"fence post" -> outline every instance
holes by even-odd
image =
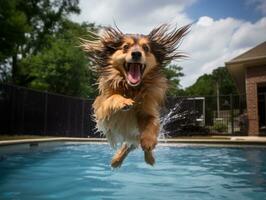
[[[82,99],[82,113],[81,126],[81,137],[84,137],[84,113],[85,105],[85,101],[86,100]]]
[[[216,86],[217,94],[216,92],[217,98],[216,96],[217,100],[216,98],[217,104],[217,118],[220,118],[220,95],[219,86],[218,82],[216,82]]]
[[[21,132],[18,134],[22,135],[25,134],[24,131],[24,117],[25,103],[25,93],[26,93],[25,89],[21,88],[20,88],[22,92],[22,112],[21,127]]]
[[[15,120],[15,102],[16,88],[10,86],[11,90],[11,95],[10,99],[11,101],[11,113],[9,127],[9,134],[17,134],[17,124],[16,127],[14,122]]]
[[[241,94],[239,96],[239,106],[238,104],[239,110],[239,115],[243,114],[243,108],[241,107],[243,107],[242,103],[243,104],[242,100],[243,102],[243,98]]]
[[[233,94],[230,94],[230,109],[231,113],[230,111],[231,115],[230,119],[231,117],[231,133],[233,136],[234,132],[234,118],[233,103]]]
[[[46,90],[44,94],[45,94],[44,110],[44,131],[43,135],[45,135],[46,137],[47,133],[47,110],[48,98],[48,94]]]

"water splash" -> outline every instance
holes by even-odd
[[[208,133],[207,132],[206,128],[201,125],[196,120],[202,117],[200,112],[195,109],[196,108],[192,106],[193,101],[186,99],[188,98],[177,98],[172,100],[174,100],[174,103],[167,108],[166,109],[162,114],[162,116],[160,120],[161,122],[160,138],[163,139],[174,136],[191,134],[195,132],[200,133],[198,134],[206,133]]]

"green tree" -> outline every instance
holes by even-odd
[[[47,47],[35,55],[32,55],[22,60],[20,67],[20,73],[25,79],[30,80],[26,86],[37,89],[44,90],[75,96],[92,97],[96,95],[96,86],[94,85],[96,81],[96,76],[89,68],[90,63],[87,59],[85,54],[78,46],[78,37],[90,37],[87,32],[88,29],[94,30],[94,24],[84,24],[80,25],[65,19],[62,26],[56,35],[47,39]]]
[[[235,84],[232,79],[231,76],[225,67],[219,67],[214,70],[213,70],[212,74],[214,81],[218,84],[220,92],[220,94],[226,95],[229,94],[236,94],[237,92],[235,85]]]
[[[198,95],[214,95],[215,90],[213,83],[213,79],[212,75],[208,74],[204,74],[197,79],[195,83],[187,88],[186,89],[186,93],[189,95],[197,96]]]
[[[185,89],[187,95],[196,95],[194,96],[201,95],[216,95],[217,93],[217,83],[218,85],[220,95],[226,95],[233,94],[237,93],[237,91],[234,83],[229,73],[225,67],[218,67],[218,68],[214,70],[211,74],[205,74],[199,77],[194,84]]]
[[[184,76],[184,74],[182,72],[182,67],[179,66],[174,64],[170,64],[163,68],[163,71],[166,76],[166,77],[169,81],[169,86],[168,95],[172,96],[176,96],[182,94],[183,90],[181,88],[180,82],[180,78]]]
[[[17,9],[17,5],[22,1],[14,0],[10,0],[8,1],[4,0],[0,0],[0,25],[1,29],[0,34],[0,80],[7,80],[10,76],[10,67],[12,63],[10,61],[16,59],[12,56],[18,52],[18,47],[23,45],[25,43],[26,39],[24,35],[27,32],[31,30],[29,24],[28,26],[27,17],[23,11]]]
[[[0,0],[1,7],[0,8],[0,23],[1,27],[0,52],[0,68],[3,76],[7,71],[11,71],[12,82],[22,85],[28,81],[19,76],[19,68],[20,60],[28,56],[35,55],[47,47],[47,39],[49,39],[51,35],[55,34],[62,25],[62,21],[66,16],[67,14],[74,13],[79,13],[78,0],[33,0],[29,1],[17,0]]]

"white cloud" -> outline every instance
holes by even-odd
[[[266,17],[262,18],[258,21],[254,23],[246,22],[242,23],[232,36],[232,40],[230,44],[231,46],[231,48],[241,48],[254,45],[257,41],[261,41],[265,40],[266,32]]]
[[[211,18],[207,16],[204,16],[202,17],[198,20],[197,25],[201,26],[205,27],[203,26],[207,27],[212,25],[214,20]]]
[[[144,1],[140,0],[131,1],[115,0],[110,1],[98,0],[81,0],[80,3],[81,11],[81,15],[72,15],[71,18],[75,21],[83,21],[96,22],[97,24],[108,25],[114,25],[114,20],[119,28],[123,31],[127,33],[140,33],[147,34],[151,29],[160,24],[166,22],[175,24],[179,25],[183,25],[193,22],[184,12],[185,8],[186,8],[196,2],[196,0],[170,0],[166,1],[156,0],[148,0]]]
[[[254,23],[237,19],[231,18],[230,17],[216,20],[209,16],[202,16],[193,25],[190,32],[183,41],[180,49],[188,54],[191,57],[178,63],[183,67],[185,75],[181,80],[181,84],[186,87],[194,83],[199,76],[205,73],[209,73],[214,69],[222,65],[226,62],[258,44],[266,40],[266,17],[262,18]],[[108,25],[113,25],[115,21],[119,28],[126,33],[141,33],[146,34],[157,25],[164,23],[168,23],[175,24],[179,26],[187,24],[194,21],[187,15],[186,10],[197,1],[195,0],[169,0],[165,1],[159,0],[136,0],[132,1],[114,0],[110,1],[98,0],[80,0],[80,6],[82,11],[80,16],[71,16],[73,20],[81,22],[82,21],[96,22],[97,24]],[[266,6],[266,1],[260,0],[248,0],[253,6],[255,2],[258,8],[262,12]]]
[[[203,16],[193,26],[191,31],[188,36],[184,40],[180,48],[189,54],[190,58],[180,63],[183,68],[185,76],[180,83],[185,87],[186,87],[192,84],[196,81],[196,78],[205,73],[211,73],[212,70],[220,66],[224,66],[224,63],[262,42],[266,41],[266,17],[261,19],[254,23],[239,20],[230,18],[215,20],[209,17]]]

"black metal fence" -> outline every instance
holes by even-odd
[[[99,136],[94,134],[93,135],[95,124],[91,118],[92,110],[91,108],[92,100],[83,99],[45,92],[38,91],[12,85],[0,84],[0,134],[9,134],[19,135],[23,134],[32,135],[40,135],[61,136],[76,137]]]
[[[217,98],[217,96],[187,97],[174,97],[168,98],[165,111],[163,113],[162,121],[163,129],[169,136],[182,135],[205,135],[209,134],[216,135],[248,135],[248,121],[246,109],[246,100],[245,95],[222,95]]]
[[[57,136],[80,137],[99,137],[100,135],[95,130],[95,124],[92,118],[92,111],[91,106],[93,100],[85,99],[38,91],[12,85],[0,84],[0,134],[11,135],[42,135]],[[196,97],[169,97],[165,107],[162,111],[162,127],[166,134],[170,136],[185,135],[227,134],[240,135],[247,135],[247,121],[245,95],[228,95],[218,97],[214,96]]]

